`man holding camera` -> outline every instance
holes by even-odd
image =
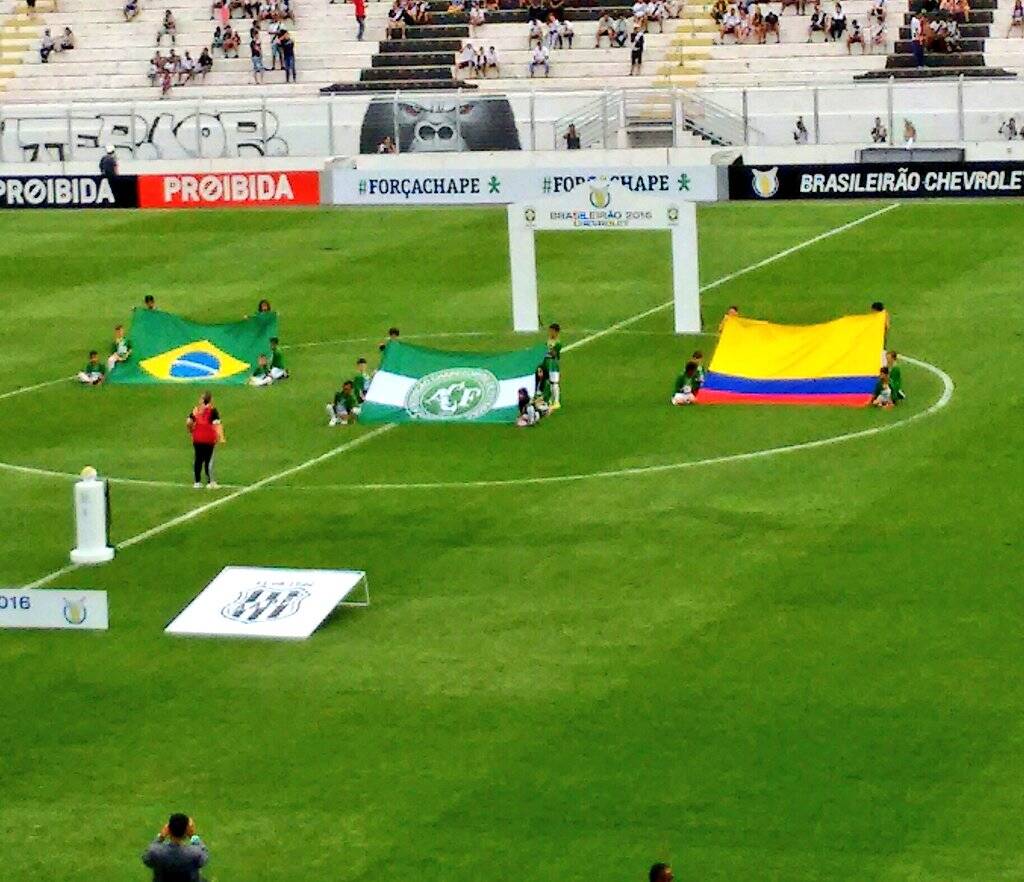
[[[208,852],[206,846],[195,832],[195,825],[192,819],[184,814],[177,813],[172,815],[155,840],[142,855],[142,862],[153,871],[154,882],[201,882],[200,869],[208,862]]]

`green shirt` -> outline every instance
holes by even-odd
[[[282,354],[279,349],[274,349],[271,354],[270,365],[271,368],[276,368],[284,370],[284,363]]]
[[[552,401],[552,390],[550,381],[545,380],[539,388],[535,388],[534,397],[540,396],[544,402],[550,405]]]
[[[680,393],[684,391],[685,387],[689,387],[691,393],[696,394],[701,384],[699,373],[688,375],[685,372],[678,375],[675,382],[674,393]]]
[[[365,399],[366,393],[369,387],[371,379],[370,375],[366,373],[358,373],[352,380],[356,395],[361,399]]]
[[[352,412],[358,405],[356,397],[354,393],[347,393],[343,391],[337,391],[334,397],[334,405],[336,409],[340,405],[344,407],[348,412]]]
[[[902,388],[902,376],[901,367],[897,365],[893,365],[889,371],[889,383],[892,395],[892,398],[894,402],[905,397]]]
[[[560,372],[560,356],[562,349],[562,343],[558,340],[549,340],[547,344],[547,351],[543,363],[549,373]]]
[[[88,375],[91,374],[96,374],[105,375],[105,367],[102,362],[98,362],[94,363],[90,361],[86,365],[82,372]]]
[[[110,353],[123,357],[127,356],[131,349],[131,344],[127,337],[118,340],[114,340],[111,345]]]
[[[257,365],[252,374],[253,377],[259,378],[263,378],[269,376],[269,368],[263,365],[257,364]]]

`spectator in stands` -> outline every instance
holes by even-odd
[[[806,4],[806,0],[782,0],[781,7],[781,12],[784,13],[787,6],[794,6],[797,15],[801,16],[805,14]]]
[[[653,22],[658,25],[659,32],[664,33],[664,22],[669,16],[669,12],[668,8],[663,0],[649,0],[646,15],[648,23],[648,28]]]
[[[1003,135],[1009,140],[1017,139],[1018,135],[1018,131],[1016,122],[1014,117],[1010,117],[1009,119],[1001,124],[998,130],[998,134]]]
[[[559,37],[562,45],[572,50],[575,33],[571,22],[567,20],[560,23]]]
[[[600,48],[601,37],[608,36],[609,47],[612,47],[615,37],[615,23],[609,14],[605,12],[598,21],[595,42],[595,48]]]
[[[955,4],[953,16],[958,23],[969,23],[970,8],[968,0],[955,0]]]
[[[466,43],[463,47],[456,65],[457,70],[468,72],[474,68],[476,54],[475,50],[471,43]]]
[[[958,53],[962,50],[961,35],[958,23],[954,18],[943,23],[944,25],[944,38],[946,51],[952,53]]]
[[[646,18],[647,4],[642,0],[636,0],[632,6],[633,26],[633,30],[646,30]]]
[[[186,51],[180,62],[179,69],[179,73],[178,86],[185,85],[194,78],[196,70],[196,63],[192,58],[189,51]]]
[[[532,22],[536,20],[543,22],[546,17],[546,12],[540,0],[530,0],[528,8],[528,21]]]
[[[916,67],[923,67],[925,62],[925,47],[928,39],[927,26],[927,22],[922,12],[918,12],[911,20],[910,24],[911,38],[911,47],[915,62]]]
[[[54,52],[55,42],[51,35],[50,29],[45,29],[41,40],[39,52],[42,63],[48,63],[49,56]]]
[[[802,116],[798,116],[793,134],[793,139],[796,144],[803,145],[809,143],[809,133],[803,120]]]
[[[270,35],[271,57],[271,71],[284,68],[279,36],[282,28],[280,22],[271,22],[267,29]]]
[[[534,44],[540,46],[544,42],[545,34],[545,29],[541,21],[537,19],[534,19],[530,22],[528,34],[528,49],[533,47]]]
[[[767,43],[767,36],[773,34],[776,36],[776,43],[781,42],[780,35],[780,20],[778,15],[771,9],[764,18],[764,30],[765,38],[763,42]]]
[[[1007,33],[1007,39],[1015,27],[1018,29],[1022,37],[1024,37],[1024,0],[1015,0],[1014,6],[1011,13],[1010,22]]]
[[[581,147],[581,141],[576,129],[575,124],[570,124],[566,132],[563,137],[566,143],[566,150],[579,150]]]
[[[561,25],[552,12],[549,16],[546,28],[546,43],[549,49],[562,48],[561,33]]]
[[[549,54],[548,48],[541,43],[534,47],[531,55],[531,59],[528,66],[530,77],[534,77],[536,70],[543,67],[545,77],[548,77],[550,73]]]
[[[139,13],[139,0],[127,0],[123,8],[123,14],[126,22],[135,19]]]
[[[378,155],[390,155],[397,154],[397,148],[391,136],[385,136],[378,146],[377,151]]]
[[[815,0],[810,19],[807,42],[811,43],[815,33],[821,33],[827,37],[827,31],[828,19],[827,14],[820,9],[820,4],[819,0]]]
[[[164,14],[160,28],[158,31],[156,41],[158,47],[161,44],[163,36],[169,36],[171,40],[172,46],[176,44],[176,23],[172,11],[168,8]]]
[[[838,41],[842,36],[846,30],[846,15],[842,8],[841,3],[836,2],[834,11],[831,15],[828,33],[831,40]]]
[[[848,54],[852,54],[852,45],[857,44],[861,45],[862,54],[867,51],[863,33],[862,32],[858,20],[852,20],[851,27],[846,39]]]
[[[262,85],[264,80],[264,72],[263,53],[262,44],[258,32],[250,39],[250,49],[253,80],[254,84]]]
[[[904,147],[909,149],[913,147],[917,138],[916,128],[909,119],[904,119]]]
[[[224,31],[222,44],[223,54],[225,58],[231,57],[238,58],[241,37],[229,24]]]
[[[76,40],[71,28],[66,26],[59,41],[55,47],[55,51],[60,52],[68,51],[74,49]]]
[[[197,71],[204,82],[207,74],[212,70],[213,64],[212,56],[208,47],[204,47],[199,57],[197,64]]]
[[[387,37],[392,40],[399,39],[404,39],[406,30],[405,11],[399,2],[395,0],[388,14]]]
[[[114,145],[107,145],[105,151],[104,155],[99,162],[99,169],[101,174],[106,178],[111,179],[116,177],[118,173],[118,166]]]
[[[715,0],[712,6],[710,14],[716,25],[721,26],[721,23],[727,12],[728,8],[726,0]]]
[[[888,138],[888,132],[886,127],[882,122],[880,118],[876,116],[871,132],[872,142],[876,144],[882,144],[887,142]]]
[[[632,48],[631,49],[631,64],[630,75],[640,74],[642,65],[645,39],[644,31],[639,28],[635,28],[631,37]]]
[[[629,24],[626,16],[622,15],[615,20],[615,45],[620,48],[625,46],[629,38]]]
[[[493,70],[496,76],[500,76],[499,69],[498,55],[494,46],[489,46],[484,54],[483,76],[487,76],[488,70]]]
[[[729,7],[728,11],[722,19],[719,28],[719,36],[718,40],[719,44],[724,44],[724,38],[728,35],[733,35],[734,41],[738,41],[737,30],[740,26],[740,20],[735,7]]]
[[[224,38],[222,30],[220,26],[217,26],[211,39],[211,49],[219,49],[223,50],[223,42]]]
[[[172,68],[170,64],[165,61],[165,63],[160,73],[160,81],[161,93],[160,98],[162,99],[166,97],[170,94],[172,86]]]
[[[282,30],[279,35],[281,51],[285,74],[285,82],[296,82],[296,73],[295,46],[294,41],[287,30]]]
[[[477,0],[473,0],[469,13],[469,24],[472,34],[476,28],[478,28],[484,25],[486,18],[486,14],[484,8]]]
[[[753,8],[750,25],[756,44],[760,45],[765,43],[765,37],[766,33],[764,19],[759,5],[755,4]]]
[[[163,60],[160,55],[159,51],[157,51],[153,58],[150,59],[147,77],[151,85],[155,86],[157,78],[159,75],[162,68]]]

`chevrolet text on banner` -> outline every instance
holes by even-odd
[[[506,204],[573,192],[580,185],[597,183],[618,183],[631,192],[662,196],[689,201],[716,201],[719,197],[718,166],[668,167],[576,168],[568,167],[494,170],[475,169],[465,170],[439,169],[433,172],[334,169],[332,173],[332,200],[334,204]]]
[[[1024,162],[980,162],[958,163],[930,162],[924,163],[747,166],[735,165],[729,166],[729,198],[734,200],[883,198],[1000,197],[1024,195]]]
[[[0,176],[0,208],[6,209],[81,208],[138,208],[136,176],[130,175],[117,177],[56,175],[52,176]]]
[[[863,406],[869,404],[878,379],[879,355],[883,347],[887,315],[883,311],[847,316],[826,323],[799,326],[774,324],[738,316],[727,316],[704,383],[697,394],[698,404],[777,404]]]
[[[108,630],[108,608],[107,593],[103,591],[70,589],[0,589],[0,628],[91,630]]]
[[[128,338],[132,353],[127,361],[116,364],[106,380],[110,383],[136,384],[165,382],[178,383],[245,383],[250,376],[260,354],[271,355],[269,339],[277,335],[277,313],[263,312],[241,321],[223,324],[200,324],[166,312],[136,308]]]
[[[144,208],[184,208],[260,206],[315,205],[320,203],[320,174],[315,171],[271,171],[273,172],[139,175],[139,205]]]
[[[422,347],[391,340],[385,348],[381,368],[373,377],[359,417],[361,422],[515,422],[518,416],[518,390],[525,387],[532,396],[534,389],[534,372],[544,359],[547,349],[543,344],[524,350],[495,354],[451,352]]]

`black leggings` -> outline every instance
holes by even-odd
[[[212,461],[214,453],[215,445],[208,443],[193,442],[194,452],[194,479],[195,483],[200,483],[204,468],[208,482],[213,482],[212,465]]]

